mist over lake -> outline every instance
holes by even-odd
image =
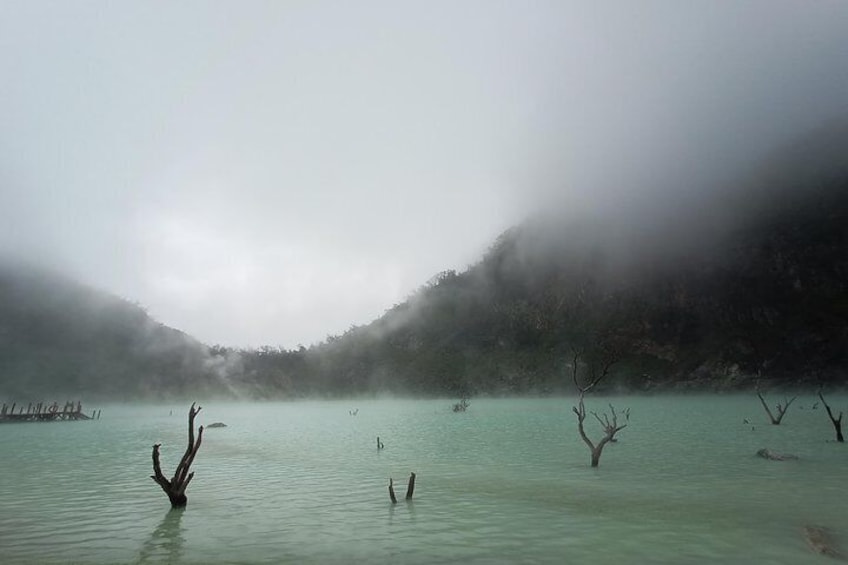
[[[719,563],[811,563],[817,560],[805,543],[801,528],[811,525],[826,527],[845,545],[848,517],[844,511],[846,447],[833,441],[833,428],[815,395],[798,396],[780,426],[771,426],[755,395],[731,396],[586,397],[587,410],[603,410],[609,402],[632,413],[628,425],[605,450],[599,468],[589,468],[589,453],[577,433],[573,398],[515,399],[473,399],[466,413],[451,413],[451,400],[359,400],[237,404],[205,403],[196,423],[224,422],[228,427],[205,430],[186,509],[174,510],[151,478],[151,445],[161,443],[163,472],[170,474],[186,447],[186,405],[107,405],[100,421],[0,425],[0,547],[3,563],[560,563],[564,562]],[[798,456],[798,461],[769,461],[754,455],[761,447]],[[408,503],[402,497],[410,471],[417,474],[415,497]],[[401,500],[393,506],[386,490],[392,476]],[[845,394],[827,397],[837,412],[848,404]],[[597,422],[586,420],[589,437],[601,436]],[[376,449],[378,435],[386,448]],[[771,394],[770,403],[784,400]]]

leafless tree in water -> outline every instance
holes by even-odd
[[[610,412],[599,414],[595,412],[590,412],[601,425],[604,431],[603,437],[595,443],[589,438],[585,430],[586,411],[585,404],[585,395],[608,375],[612,366],[619,360],[619,356],[615,350],[611,349],[604,350],[602,357],[596,360],[588,359],[586,363],[587,380],[582,385],[579,376],[579,367],[582,354],[580,350],[572,349],[572,376],[574,384],[578,391],[578,405],[572,408],[578,419],[578,430],[581,438],[591,451],[591,467],[597,467],[603,450],[607,443],[614,441],[615,435],[629,424],[629,409],[624,412],[625,423],[620,424],[618,420],[619,415],[611,403]]]
[[[159,448],[161,444],[154,444],[152,455],[154,473],[151,477],[163,490],[168,496],[172,506],[176,508],[186,506],[187,502],[185,491],[195,473],[189,471],[201,444],[203,430],[203,426],[199,426],[196,441],[194,433],[194,421],[201,408],[193,403],[190,408],[188,418],[188,446],[170,481],[163,475],[160,464]]]

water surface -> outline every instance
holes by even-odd
[[[847,548],[848,516],[844,507],[847,448],[832,441],[834,433],[823,409],[813,410],[813,397],[798,398],[780,427],[769,425],[756,397],[589,397],[586,408],[601,411],[608,401],[631,409],[630,425],[605,449],[599,469],[590,469],[588,448],[578,439],[571,399],[474,400],[466,413],[452,414],[449,401],[384,400],[205,405],[197,423],[226,422],[228,428],[208,429],[193,468],[197,475],[188,490],[189,504],[184,511],[170,511],[167,499],[151,478],[151,445],[161,442],[163,472],[169,476],[186,447],[187,406],[106,406],[101,421],[0,425],[0,553],[3,563],[563,563],[812,563],[828,559],[811,554],[800,531],[807,524],[826,525]],[[770,462],[753,455],[762,447],[798,455],[799,461]],[[409,472],[418,473],[413,502],[402,501]],[[401,502],[393,507],[387,495],[388,478],[393,476]],[[833,396],[831,405],[845,409],[848,398]],[[594,422],[588,422],[591,437],[601,434]],[[376,449],[376,437],[383,439],[385,450]]]

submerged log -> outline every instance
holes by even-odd
[[[816,526],[806,526],[802,529],[805,540],[812,551],[818,554],[838,559],[845,559],[844,555],[836,546],[829,531],[824,528]]]
[[[169,497],[172,507],[184,507],[187,503],[185,492],[188,485],[193,478],[194,473],[189,471],[191,465],[201,444],[203,430],[203,426],[199,426],[196,442],[194,436],[194,420],[201,407],[195,408],[194,402],[190,408],[188,418],[189,422],[188,429],[188,446],[180,462],[177,467],[173,477],[169,480],[162,474],[160,463],[159,449],[161,444],[157,444],[153,446],[152,456],[154,473],[151,477],[163,490]]]
[[[778,461],[795,460],[799,459],[798,456],[793,455],[789,454],[783,454],[772,451],[766,448],[758,450],[756,454],[760,457],[770,460]]]

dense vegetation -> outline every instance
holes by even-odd
[[[553,393],[572,390],[568,364],[576,348],[587,361],[594,355],[615,355],[620,359],[605,386],[641,390],[750,388],[756,383],[787,385],[845,384],[848,352],[848,166],[845,135],[800,144],[778,158],[765,175],[747,180],[743,189],[662,204],[663,209],[634,206],[616,213],[555,213],[534,218],[502,234],[481,261],[462,272],[440,272],[412,296],[367,326],[357,327],[309,348],[241,350],[206,346],[180,332],[156,323],[138,306],[21,265],[0,267],[0,394],[8,398],[60,395],[126,398],[224,394],[261,398],[389,393],[461,396],[471,394]]]
[[[812,386],[822,383],[844,385],[848,360],[848,132],[834,127],[791,145],[739,185],[670,201],[654,199],[618,212],[574,215],[559,211],[533,219],[503,234],[480,262],[461,273],[447,271],[436,276],[410,298],[367,326],[354,328],[309,350],[287,351],[268,349],[240,353],[240,379],[255,396],[366,393],[376,391],[423,394],[544,394],[572,389],[567,367],[574,348],[583,352],[583,359],[612,353],[621,358],[606,386],[640,390],[729,390],[763,385]]]
[[[726,227],[707,242],[676,245],[666,241],[660,253],[650,254],[636,241],[622,249],[618,238],[580,224],[562,226],[542,220],[505,232],[479,264],[462,273],[442,272],[406,302],[399,304],[370,325],[353,329],[309,350],[283,351],[268,349],[241,353],[241,378],[256,395],[354,394],[380,390],[407,393],[463,395],[469,393],[548,393],[571,389],[567,364],[575,347],[590,355],[601,347],[622,357],[607,385],[632,389],[728,389],[752,387],[757,379],[788,385],[844,384],[848,345],[848,184],[840,182],[825,189],[813,187],[800,199],[785,193],[783,202],[751,222]]]

